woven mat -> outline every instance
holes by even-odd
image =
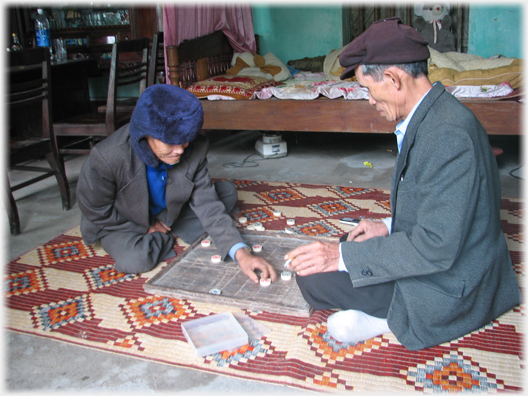
[[[523,391],[523,306],[517,307],[486,326],[449,343],[413,353],[401,345],[391,332],[356,345],[336,342],[328,336],[326,321],[332,310],[316,311],[311,318],[300,318],[150,295],[144,292],[143,284],[167,265],[166,261],[149,273],[138,275],[127,275],[115,272],[113,262],[103,250],[83,244],[78,227],[9,262],[5,283],[6,327],[11,330],[134,357],[230,376],[318,391],[467,391]],[[339,236],[351,229],[339,223],[340,216],[380,218],[389,215],[389,192],[382,190],[287,183],[272,183],[236,180],[239,197],[235,218],[244,215],[252,222],[262,222],[268,230],[284,231],[287,218],[296,218],[295,233],[309,235]],[[186,341],[181,329],[181,322],[221,312],[238,310],[272,329],[269,334],[237,350],[199,358]],[[522,246],[522,201],[515,199],[503,199],[501,214],[503,227],[520,285],[523,277]],[[180,253],[188,246],[178,239],[175,250]],[[283,212],[280,218],[274,217],[274,210]]]

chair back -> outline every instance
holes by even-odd
[[[231,67],[231,63],[233,56],[233,49],[230,44],[228,39],[223,32],[219,30],[207,35],[192,39],[182,41],[178,46],[167,46],[166,51],[167,65],[171,84],[186,88],[193,83],[211,77],[220,75],[225,73],[227,69]]]
[[[147,87],[149,44],[149,39],[145,37],[140,39],[130,40],[123,40],[113,45],[110,69],[107,101],[106,120],[107,130],[114,132],[115,127],[116,107],[117,96],[119,87],[127,86],[139,83],[139,97]]]
[[[12,52],[8,52],[8,85],[6,103],[9,109],[9,127],[10,137],[8,145],[9,149],[9,169],[29,172],[34,175],[21,178],[13,185],[7,172],[6,177],[7,184],[4,196],[11,232],[15,235],[20,234],[21,230],[20,220],[16,201],[13,196],[13,192],[52,176],[56,177],[61,195],[64,209],[71,209],[71,199],[69,186],[64,166],[59,156],[55,140],[51,107],[51,73],[50,50],[43,47]],[[47,167],[40,166],[38,162],[43,156],[50,165]]]
[[[156,79],[159,75],[159,83],[165,83],[165,78],[161,77],[165,75],[165,63],[164,36],[163,32],[159,32],[153,35],[150,57],[149,62],[149,73],[147,84],[149,86],[156,84]]]
[[[37,120],[34,126],[24,122],[16,122],[20,126],[18,130],[20,138],[25,137],[31,133],[25,133],[29,128],[34,137],[37,129],[39,137],[49,138],[53,141],[53,125],[51,103],[51,73],[50,52],[48,48],[36,48],[19,51],[14,51],[8,52],[8,63],[9,85],[6,102],[10,109],[10,118],[14,116],[12,110],[22,107],[26,107],[36,103],[41,103],[42,109],[42,119]],[[27,120],[16,120],[19,121],[26,121],[32,118],[30,114],[28,114]],[[19,118],[27,111],[17,113]],[[13,126],[11,118],[8,125]],[[37,108],[33,105],[33,109]]]

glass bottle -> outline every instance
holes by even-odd
[[[12,51],[16,51],[23,50],[23,48],[19,41],[19,40],[16,34],[14,33],[12,33],[12,44],[10,50]]]
[[[50,47],[50,25],[48,20],[43,13],[43,9],[38,9],[37,11],[38,15],[35,21],[36,42],[38,47]]]

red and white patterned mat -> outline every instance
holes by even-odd
[[[332,310],[317,311],[308,319],[150,295],[143,290],[143,284],[168,264],[163,262],[151,272],[139,275],[127,275],[116,272],[111,258],[99,247],[84,245],[78,227],[26,253],[8,264],[5,279],[5,325],[8,330],[44,337],[115,353],[230,376],[318,391],[400,391],[440,392],[473,391],[486,392],[509,391],[523,391],[524,364],[523,349],[524,305],[517,307],[484,327],[453,341],[425,350],[412,352],[403,347],[391,332],[355,345],[337,342],[329,337],[325,323]],[[347,187],[234,180],[240,193],[235,218],[246,216],[250,223],[262,222],[268,230],[283,231],[288,226],[298,234],[333,236],[338,237],[350,229],[338,222],[341,216],[381,218],[389,215],[389,191]],[[239,310],[273,330],[265,336],[237,350],[199,358],[185,339],[180,326],[183,321],[221,312]],[[501,213],[502,223],[518,280],[523,285],[523,213],[521,199],[503,199]],[[175,249],[178,255],[188,246],[179,239]],[[287,218],[296,218],[296,226],[286,225]],[[274,216],[274,211],[281,211],[281,217]]]

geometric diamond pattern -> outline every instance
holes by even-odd
[[[354,187],[348,187],[332,186],[330,189],[338,194],[343,197],[346,198],[356,195],[368,193],[374,191],[371,189],[360,188]]]
[[[274,211],[268,207],[262,207],[258,208],[255,208],[242,212],[241,215],[247,218],[249,224],[257,222],[263,222],[268,221],[276,219],[275,218],[273,213]]]
[[[35,269],[9,275],[7,275],[4,283],[5,287],[6,297],[24,294],[33,293],[44,290],[45,286],[39,271],[38,269]]]
[[[329,224],[323,220],[319,220],[321,221],[309,222],[309,223],[289,228],[296,234],[303,234],[309,236],[322,236],[326,237],[337,236],[343,232]]]
[[[346,390],[350,390],[354,389],[350,386],[346,386],[346,381],[340,380],[340,374],[329,371],[325,371],[320,375],[315,375],[313,379],[314,384],[328,388],[332,388],[337,389],[340,385]]]
[[[85,272],[93,288],[100,288],[108,286],[115,284],[119,282],[129,281],[135,279],[140,275],[134,274],[128,274],[122,273],[117,271],[114,264],[110,264],[105,266],[101,266],[97,268],[91,268],[86,270]]]
[[[359,208],[350,204],[345,201],[341,200],[342,201],[331,201],[315,204],[308,206],[310,208],[319,213],[325,217],[328,217],[346,213],[349,212],[358,210]]]
[[[244,180],[232,180],[232,182],[236,185],[237,189],[246,188],[246,187],[255,186],[260,184],[263,183],[258,181]]]
[[[136,336],[129,335],[125,337],[118,339],[114,341],[108,341],[108,344],[114,346],[124,347],[125,348],[138,350],[140,351],[145,349],[141,347],[141,343],[139,340]]]
[[[369,352],[374,349],[379,349],[384,342],[381,337],[377,337],[363,341],[356,344],[336,341],[330,335],[325,325],[318,323],[314,325],[308,325],[301,337],[307,339],[312,351],[316,352],[316,356],[320,357],[322,362],[329,363],[333,363],[344,360],[346,358],[352,359],[356,356],[360,356],[364,353]]]
[[[489,374],[477,364],[455,352],[451,352],[431,361],[409,368],[407,376],[407,382],[415,385],[415,389],[426,392],[449,392],[449,393],[462,391],[479,392],[495,392],[503,388],[503,381],[497,381],[495,377]]]
[[[187,302],[178,299],[158,296],[148,296],[148,297],[130,300],[125,304],[125,309],[132,324],[136,328],[148,327],[155,324],[166,323],[186,318],[192,312]]]
[[[267,203],[272,204],[283,203],[283,202],[295,200],[303,198],[301,194],[294,190],[290,188],[281,189],[265,192],[260,193],[257,195]]]
[[[269,349],[270,345],[263,340],[255,339],[250,343],[233,351],[223,351],[210,356],[205,357],[204,362],[207,363],[213,363],[220,367],[239,364],[239,362],[246,363],[250,360],[254,360],[257,356],[262,357],[273,352]]]
[[[67,261],[77,260],[93,256],[93,254],[87,246],[80,240],[50,245],[46,245],[41,249],[40,253],[45,264],[55,264]]]
[[[36,327],[40,327],[44,330],[53,330],[70,323],[87,320],[92,318],[92,314],[87,295],[82,295],[77,297],[71,298],[65,301],[54,302],[36,307],[33,311],[33,321]]]

